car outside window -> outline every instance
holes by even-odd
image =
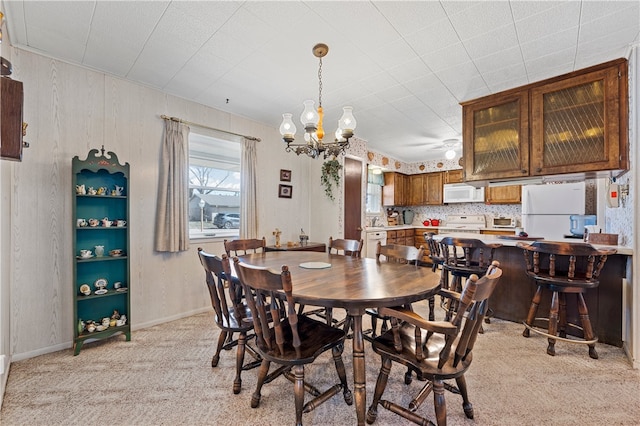
[[[189,139],[189,234],[191,239],[215,237],[226,238],[235,238],[239,237],[240,219],[240,161],[241,147],[239,142],[227,140],[198,133],[190,132]]]

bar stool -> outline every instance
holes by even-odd
[[[595,346],[598,339],[593,331],[584,295],[590,289],[598,287],[599,283],[598,277],[607,259],[607,256],[616,253],[615,249],[598,249],[587,243],[566,243],[538,241],[530,244],[520,242],[516,245],[523,249],[527,275],[533,279],[537,288],[524,324],[526,328],[523,332],[523,337],[530,337],[530,330],[548,337],[547,353],[554,357],[556,340],[585,344],[589,346],[589,356],[594,359],[599,358]],[[549,318],[540,318],[536,316],[542,297],[542,293],[545,288],[552,292]],[[567,294],[576,294],[578,317],[574,322],[567,321]],[[566,338],[568,328],[576,330],[578,335],[573,338]],[[546,331],[535,325],[536,321],[548,322],[548,327]],[[581,326],[575,324],[579,319]]]
[[[446,237],[440,240],[440,253],[443,260],[442,265],[441,288],[448,289],[457,292],[461,292],[463,287],[463,279],[466,280],[473,274],[483,276],[493,261],[495,250],[503,245],[499,243],[492,243],[488,244],[478,239]],[[449,321],[456,308],[456,304],[450,302],[447,307],[447,313],[445,319]],[[487,314],[487,323],[488,321],[490,309]],[[450,280],[448,275],[452,275]]]

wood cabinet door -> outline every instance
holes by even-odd
[[[626,96],[620,96],[620,85],[627,86],[626,67],[617,65],[536,87],[531,90],[531,175],[542,175],[609,170],[627,168],[627,149],[621,151],[621,147],[626,147],[626,101]],[[621,110],[625,117],[621,122]]]
[[[422,205],[425,203],[426,195],[426,191],[425,182],[424,178],[425,174],[415,174],[408,176],[409,185],[408,186],[409,203],[408,204],[413,206]]]
[[[445,172],[444,173],[444,183],[447,184],[458,183],[462,183],[463,181],[463,171],[462,169],[458,169],[456,170],[449,170]]]
[[[403,206],[407,205],[406,195],[405,194],[407,190],[406,175],[398,173],[390,172],[388,173],[384,173],[383,200],[383,206]]]
[[[464,176],[466,181],[471,181],[525,177],[529,175],[529,118],[528,90],[524,90],[489,96],[477,101],[463,103]]]
[[[485,204],[521,204],[521,185],[511,185],[509,186],[493,187],[489,187],[485,188]]]
[[[443,172],[436,172],[434,173],[428,173],[424,175],[426,190],[426,195],[425,204],[430,205],[443,205]]]

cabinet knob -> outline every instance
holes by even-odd
[[[536,172],[538,173],[542,171],[542,169],[540,168],[536,168]]]
[[[522,174],[526,174],[529,172],[525,169],[522,169],[521,172]]]

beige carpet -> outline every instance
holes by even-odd
[[[121,336],[86,345],[79,356],[74,357],[70,349],[18,362],[12,364],[0,419],[1,425],[205,425],[289,425],[294,423],[292,384],[283,378],[265,386],[261,406],[257,409],[250,409],[249,401],[255,382],[256,369],[243,373],[243,393],[233,396],[234,351],[224,352],[218,368],[210,368],[213,346],[218,334],[209,313],[134,332],[130,343]],[[467,375],[470,397],[475,409],[475,421],[464,418],[459,396],[446,393],[449,425],[637,425],[640,421],[640,372],[632,369],[620,348],[598,344],[599,360],[589,358],[585,346],[558,342],[556,357],[546,355],[546,339],[536,335],[528,339],[521,336],[522,325],[494,319],[479,338],[474,355],[474,361]],[[313,412],[303,416],[306,425],[343,425],[356,423],[354,410],[338,395]],[[415,381],[408,387],[404,385],[402,368],[394,367],[385,397],[407,401],[422,383]],[[332,361],[328,355],[307,371],[312,380],[321,387],[336,376]],[[380,362],[367,346],[367,396],[370,403]],[[377,425],[411,424],[380,407]],[[346,371],[352,381],[350,342],[345,351]],[[432,413],[431,396],[420,411]]]

